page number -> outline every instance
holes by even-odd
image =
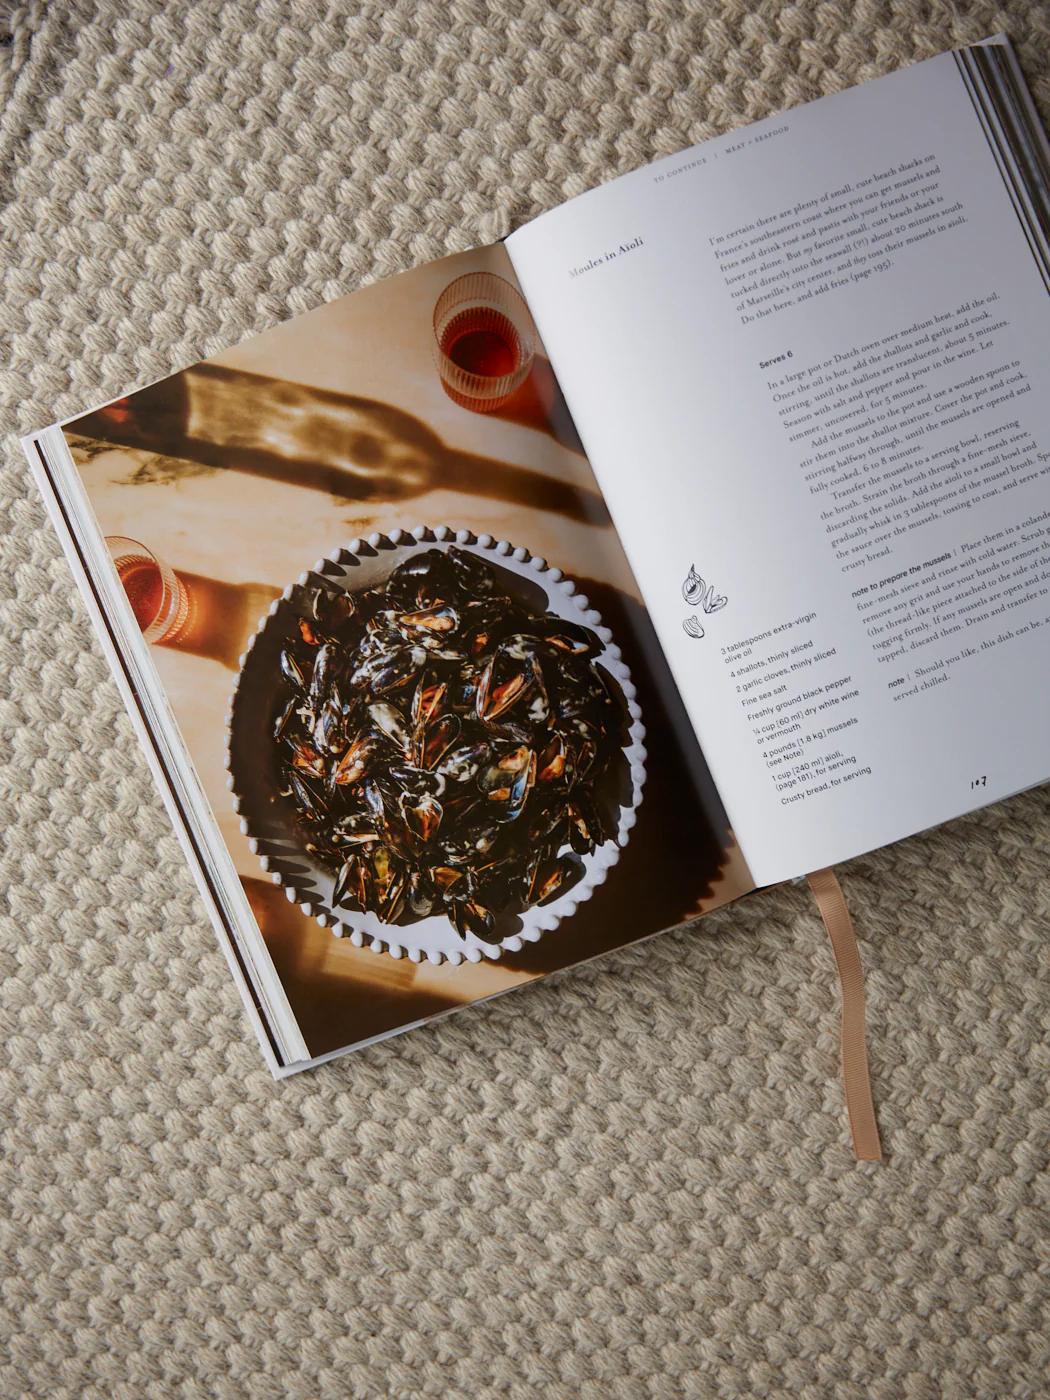
[[[987,775],[982,775],[971,779],[971,790],[987,787]]]

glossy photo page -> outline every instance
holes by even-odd
[[[65,425],[64,438],[98,530],[99,569],[117,571],[125,624],[137,631],[235,872],[257,964],[268,964],[299,1039],[282,1069],[383,1036],[691,919],[753,888],[505,251],[499,247],[454,256],[333,302]]]

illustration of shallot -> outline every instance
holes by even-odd
[[[719,593],[698,574],[695,565],[691,565],[682,585],[682,597],[691,607],[701,607],[704,613],[709,616],[724,608],[728,600],[726,595]],[[689,636],[698,639],[705,635],[704,628],[695,614],[683,621],[683,628]]]

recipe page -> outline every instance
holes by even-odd
[[[985,114],[953,53],[686,150],[577,198],[514,233],[507,245],[754,878],[767,884],[851,857],[984,804],[1050,776],[1050,729],[1046,717],[1050,597],[1050,300],[1040,261],[1044,250],[984,128]]]

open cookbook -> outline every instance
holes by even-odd
[[[1050,778],[1050,239],[1048,147],[1009,43],[999,36],[704,143],[572,199],[493,246],[449,257],[329,303],[158,382],[25,439],[25,447],[274,1074],[292,1072],[686,921],[753,890],[834,865]]]

